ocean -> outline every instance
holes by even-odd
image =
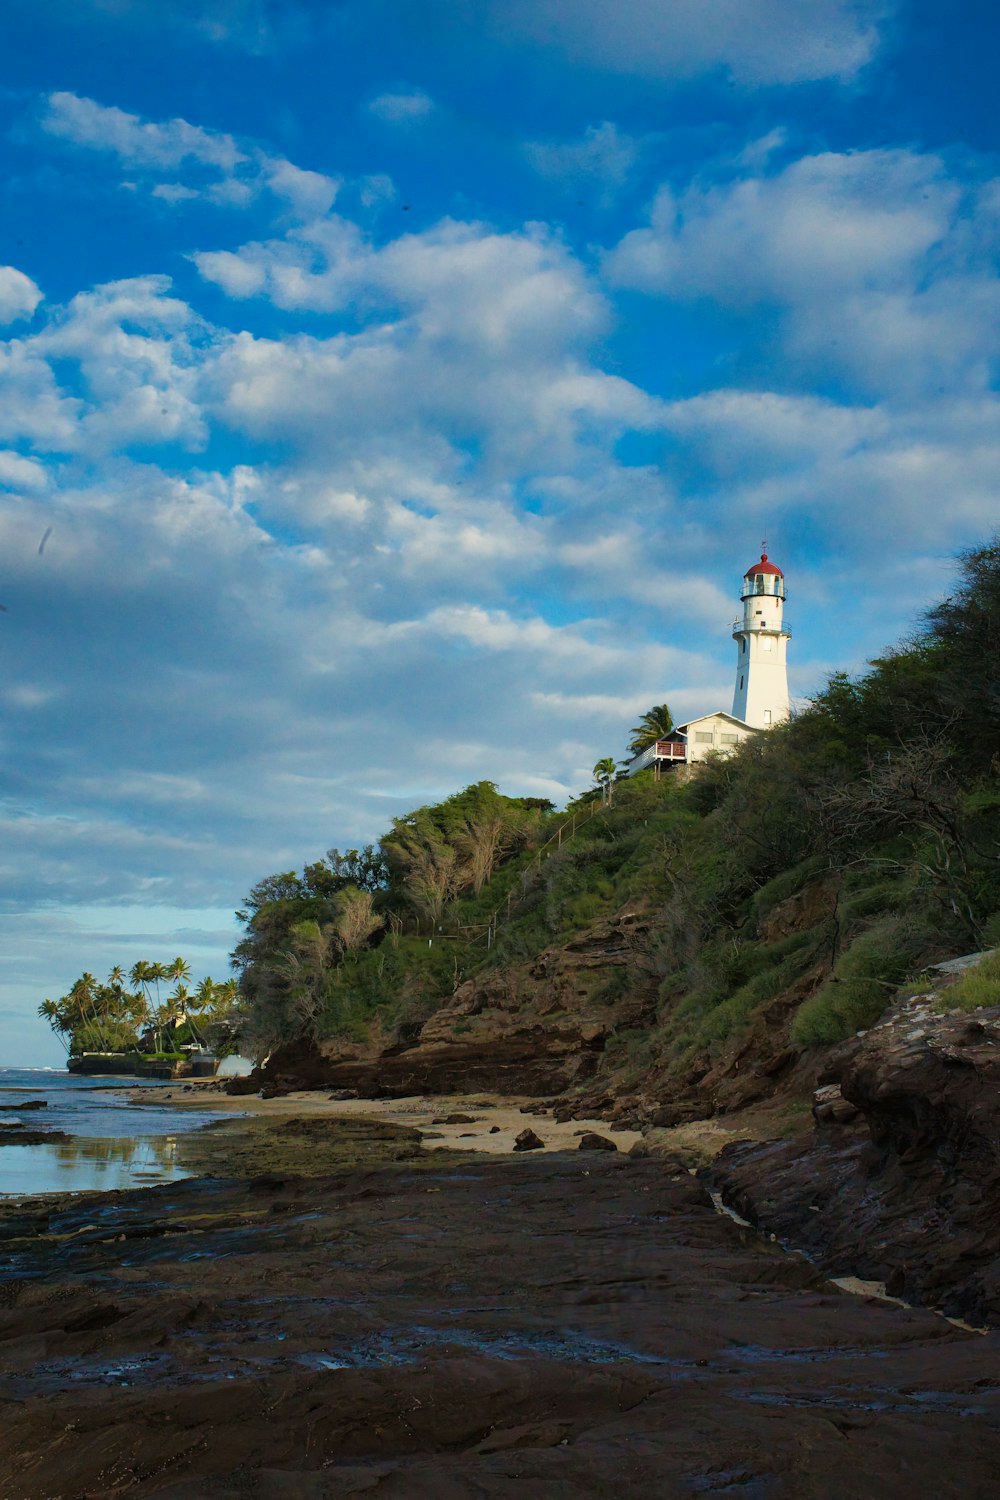
[[[219,1116],[207,1110],[186,1112],[167,1106],[129,1104],[128,1093],[139,1081],[126,1078],[86,1078],[54,1070],[0,1069],[0,1126],[5,1132],[15,1125],[20,1132],[64,1132],[69,1139],[33,1144],[0,1144],[0,1199],[46,1193],[141,1187],[189,1176],[176,1162],[176,1137]],[[21,1110],[11,1107],[35,1100],[45,1102],[45,1109]]]

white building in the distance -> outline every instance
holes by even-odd
[[[664,767],[695,764],[711,753],[725,753],[756,732],[781,722],[789,716],[786,653],[791,631],[784,621],[785,582],[782,570],[774,565],[765,553],[744,573],[741,592],[742,616],[733,621],[732,634],[738,648],[732,712],[718,710],[676,727],[668,739],[658,741],[628,763],[629,776],[652,766],[658,776]]]

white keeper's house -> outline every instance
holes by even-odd
[[[657,777],[667,768],[695,764],[711,753],[725,753],[750,736],[788,718],[789,710],[786,655],[791,630],[782,617],[786,594],[784,574],[763,552],[759,561],[753,564],[743,576],[741,595],[742,613],[733,623],[732,635],[738,649],[732,711],[717,710],[675,727],[669,738],[658,741],[629,762],[628,775],[653,767]]]

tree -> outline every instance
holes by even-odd
[[[456,841],[459,852],[465,862],[466,870],[475,894],[479,895],[485,885],[491,880],[502,853],[515,841],[516,832],[505,819],[496,813],[477,820],[473,819],[467,820],[464,829],[458,833]]]
[[[639,724],[630,730],[631,738],[627,747],[631,757],[638,755],[661,739],[667,738],[673,732],[674,722],[668,704],[653,705],[653,707],[642,715]]]
[[[612,802],[614,782],[618,765],[613,757],[605,757],[598,761],[593,768],[594,778],[601,790],[601,800],[605,805],[610,806]]]
[[[347,886],[338,897],[339,912],[334,924],[336,932],[346,950],[352,951],[363,947],[371,936],[383,926],[383,918],[373,911],[373,895],[370,891]]]
[[[433,923],[439,922],[448,901],[457,893],[461,882],[457,849],[446,842],[431,824],[420,828],[407,826],[402,820],[397,820],[394,832],[383,841],[387,855],[402,873],[402,892],[409,901]]]

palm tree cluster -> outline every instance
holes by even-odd
[[[85,971],[59,1000],[46,999],[38,1008],[38,1015],[48,1022],[71,1056],[90,1051],[107,1053],[164,1052],[168,1036],[173,1048],[183,1044],[205,1045],[233,1012],[237,996],[236,980],[219,983],[208,977],[190,990],[191,965],[180,955],[168,964],[138,960],[128,971],[115,964],[104,983]],[[173,985],[164,996],[161,985]]]

